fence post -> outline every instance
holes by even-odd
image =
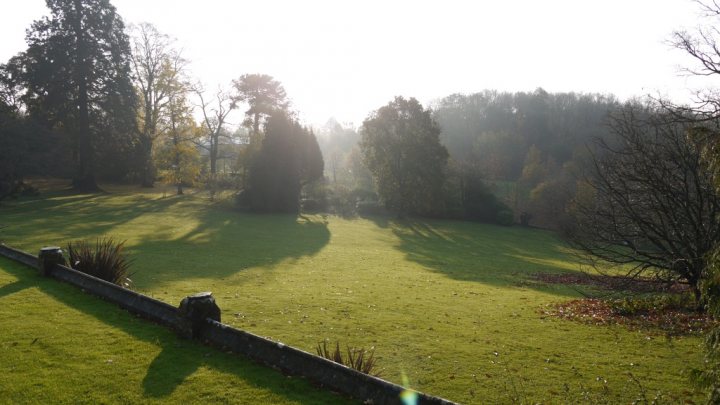
[[[220,309],[216,303],[211,292],[204,292],[188,296],[181,301],[179,308],[179,314],[181,319],[179,327],[180,334],[188,338],[198,337],[201,329],[206,324],[205,320],[208,318],[220,322]]]
[[[53,247],[45,247],[41,248],[38,259],[38,270],[41,275],[46,276],[50,275],[53,267],[58,264],[63,265],[65,264],[65,260],[62,253],[63,253],[61,248],[52,246]]]

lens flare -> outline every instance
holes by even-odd
[[[418,393],[415,391],[409,388],[409,379],[403,371],[402,374],[402,384],[405,389],[400,395],[400,398],[403,405],[418,405]]]

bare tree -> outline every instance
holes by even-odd
[[[217,165],[220,142],[225,133],[223,128],[230,113],[238,107],[238,98],[233,94],[219,88],[213,96],[214,100],[208,99],[202,87],[198,86],[196,93],[200,101],[200,106],[203,116],[203,125],[205,134],[197,145],[208,151],[210,166],[210,180],[211,199],[214,199],[215,184],[217,173]]]
[[[589,261],[618,265],[627,270],[630,276],[649,274],[668,282],[678,281],[688,283],[699,302],[701,281],[705,274],[707,255],[720,239],[720,225],[717,216],[720,212],[720,204],[709,173],[701,158],[702,146],[688,131],[692,125],[677,119],[676,115],[661,110],[656,106],[642,106],[629,104],[610,117],[610,126],[616,138],[611,140],[599,140],[593,159],[593,168],[586,178],[574,202],[574,214],[577,221],[567,232],[572,245],[586,254]]]
[[[153,146],[159,134],[158,124],[164,114],[167,114],[168,106],[172,99],[188,91],[184,75],[187,62],[181,55],[180,51],[173,48],[173,41],[166,35],[158,31],[156,27],[148,23],[143,23],[133,28],[133,38],[132,42],[134,77],[135,84],[141,97],[139,116],[140,140],[142,155],[141,181],[143,187],[153,187],[155,178],[155,168],[153,160]]]

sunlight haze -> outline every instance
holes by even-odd
[[[190,74],[211,89],[225,84],[245,73],[267,73],[282,82],[302,120],[320,126],[332,117],[359,125],[369,113],[397,95],[416,98],[424,104],[455,92],[468,93],[484,90],[531,91],[540,86],[551,92],[567,91],[612,93],[622,98],[652,94],[665,95],[680,101],[688,100],[688,88],[698,87],[698,80],[679,76],[678,69],[686,56],[665,44],[673,30],[693,27],[701,22],[695,4],[690,0],[581,2],[575,1],[537,1],[490,2],[366,1],[358,2],[315,1],[301,2],[277,1],[249,2],[223,1],[117,0],[113,3],[127,24],[149,22],[175,38],[191,63]],[[23,33],[32,21],[47,13],[43,0],[26,0],[14,3],[0,18],[0,60],[4,60],[25,49]]]

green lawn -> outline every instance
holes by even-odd
[[[342,398],[319,390],[299,379],[290,379],[273,370],[178,337],[168,330],[132,316],[113,305],[84,294],[74,287],[37,276],[33,270],[5,259],[0,259],[0,395],[0,403],[163,403],[167,402],[190,403],[205,401],[209,403],[238,402],[243,403],[328,403],[343,402]]]
[[[314,216],[300,217],[240,214],[196,196],[166,196],[159,192],[138,193],[112,187],[110,195],[55,195],[42,200],[23,200],[0,206],[0,239],[31,253],[48,244],[65,245],[69,240],[107,235],[126,240],[134,262],[137,289],[175,305],[187,294],[212,290],[223,310],[223,322],[311,351],[322,339],[375,348],[385,378],[400,383],[405,375],[413,388],[465,403],[509,402],[514,394],[530,402],[577,402],[586,388],[597,395],[607,379],[607,396],[614,401],[629,402],[637,398],[640,388],[629,379],[629,372],[638,379],[650,398],[660,389],[669,399],[699,398],[689,390],[684,370],[701,362],[700,338],[670,338],[614,327],[588,326],[541,316],[539,311],[544,305],[579,296],[575,290],[562,286],[547,286],[528,280],[527,275],[540,272],[578,271],[578,265],[558,240],[549,232],[446,221],[393,221]],[[214,365],[199,368],[195,359],[175,391],[181,391],[200,372],[216,372]],[[122,335],[127,328],[98,320],[100,311],[95,308],[89,318],[104,328]],[[154,368],[146,363],[126,372],[124,379],[141,379]],[[249,375],[226,366],[219,370],[241,380]],[[129,333],[138,342],[158,352],[158,344]],[[119,351],[128,343],[112,342],[100,350]],[[108,386],[110,398],[125,394]],[[11,310],[18,317],[27,311],[20,307]],[[9,340],[3,327],[0,332],[3,344]],[[80,317],[88,310],[71,306]],[[210,395],[212,386],[197,395]],[[51,297],[61,301],[59,292]]]

